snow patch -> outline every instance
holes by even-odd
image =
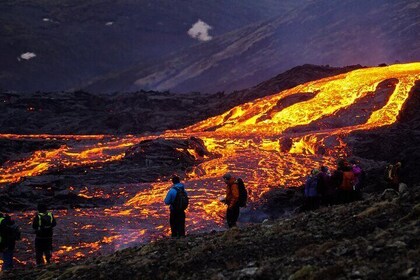
[[[197,39],[200,41],[208,41],[212,39],[212,35],[211,37],[208,33],[211,28],[212,30],[212,27],[200,19],[188,30],[187,34],[193,38]]]
[[[36,55],[36,54],[31,52],[27,52],[22,54],[21,53],[20,58],[27,60],[31,59],[37,56]]]
[[[108,22],[105,23],[106,26],[110,26],[114,24],[114,22],[112,21]]]

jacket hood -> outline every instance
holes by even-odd
[[[184,187],[185,187],[183,183],[179,183],[175,184],[171,187],[177,188],[184,189]]]

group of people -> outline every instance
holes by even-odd
[[[35,248],[36,262],[37,266],[41,266],[45,264],[45,262],[50,263],[52,252],[52,247],[53,229],[56,225],[56,221],[52,213],[48,211],[46,204],[38,204],[37,210],[38,210],[32,222],[33,233],[35,234]],[[15,221],[10,216],[0,213],[0,252],[2,252],[3,263],[2,267],[2,271],[10,271],[13,267],[13,259],[16,241],[21,240],[21,232],[19,227]]]
[[[185,211],[188,205],[188,196],[185,190],[185,186],[180,182],[180,178],[175,174],[171,179],[173,184],[170,188],[164,200],[164,204],[169,205],[170,213],[170,217],[171,237],[181,237],[185,236]],[[240,213],[240,207],[246,206],[247,194],[244,183],[240,178],[235,178],[231,173],[227,173],[222,177],[226,185],[226,192],[224,197],[219,200],[227,205],[226,218],[227,224],[229,228],[235,227]]]
[[[335,171],[331,172],[328,167],[322,166],[319,168],[312,169],[311,174],[307,177],[304,190],[305,199],[304,210],[312,210],[316,209],[321,205],[329,206],[334,204],[350,202],[360,198],[360,191],[364,186],[366,179],[366,173],[355,160],[349,161],[343,159],[338,161],[337,167]]]
[[[313,169],[307,178],[306,181],[304,190],[305,198],[304,210],[312,210],[317,208],[321,205],[329,206],[334,204],[350,202],[361,198],[361,189],[366,185],[366,173],[356,160],[348,161],[344,159],[339,159],[336,170],[332,172],[325,166],[321,166],[318,170],[317,168]],[[391,188],[398,191],[402,176],[401,167],[402,166],[401,162],[395,162],[397,163],[387,165],[384,178],[387,183],[387,188]]]

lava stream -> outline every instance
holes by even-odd
[[[192,169],[187,175],[186,186],[191,198],[191,205],[187,212],[187,232],[194,232],[223,228],[223,215],[225,206],[218,202],[218,197],[224,193],[224,185],[220,179],[227,170],[244,178],[251,193],[251,201],[257,202],[262,194],[273,186],[285,185],[289,187],[300,185],[309,170],[322,164],[333,166],[337,157],[346,155],[347,147],[341,136],[356,130],[366,130],[394,124],[416,81],[420,80],[420,62],[388,66],[362,69],[304,84],[291,89],[238,106],[221,115],[213,117],[181,130],[165,132],[158,137],[175,138],[187,138],[193,136],[202,139],[210,152],[220,156],[206,161]],[[124,189],[132,189],[132,195],[125,199],[125,203],[105,209],[86,209],[59,211],[57,234],[64,235],[58,241],[56,259],[78,258],[98,251],[107,252],[140,242],[167,235],[169,230],[167,221],[168,211],[162,202],[170,184],[166,180],[149,184],[139,184],[131,186],[115,186]],[[0,168],[0,183],[18,182],[24,177],[33,176],[77,166],[98,165],[122,159],[127,149],[143,140],[156,137],[129,136],[125,137],[99,136],[67,136],[30,135],[22,136],[9,134],[0,137],[11,139],[21,138],[36,139],[67,139],[64,145],[57,149],[34,152],[30,157],[17,161],[9,161]],[[338,111],[343,116],[354,114],[357,103],[372,96],[370,109],[367,118],[349,125],[337,118]],[[379,106],[373,98],[378,85],[389,79],[398,79],[397,83],[384,104]],[[15,214],[30,227],[30,213]],[[333,119],[328,127],[314,124],[328,118]],[[27,238],[20,249],[31,252],[30,242]],[[306,128],[295,133],[292,129]],[[75,141],[79,137],[83,141]]]

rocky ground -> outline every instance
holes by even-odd
[[[276,220],[267,220],[260,224],[245,226],[220,232],[188,236],[183,239],[166,239],[116,252],[111,255],[85,259],[79,262],[54,264],[41,269],[18,271],[3,275],[3,279],[196,279],[419,279],[420,275],[420,219],[420,186],[402,190],[398,193],[389,189],[377,194],[365,194],[364,200],[342,205],[322,208],[314,211],[297,214]]]

